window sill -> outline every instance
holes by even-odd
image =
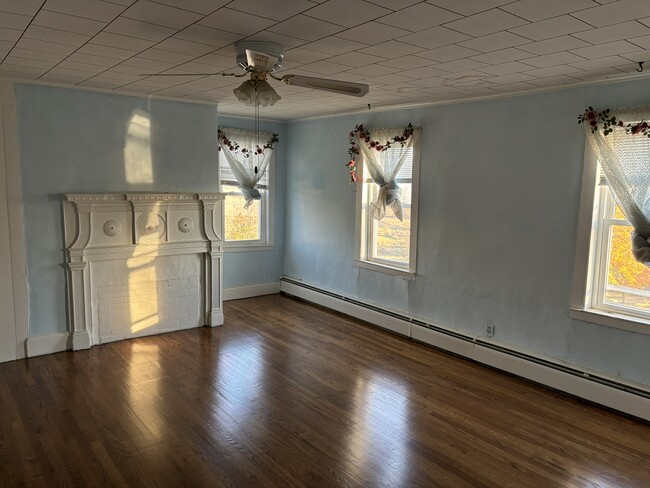
[[[236,252],[251,252],[270,251],[276,248],[273,244],[246,244],[228,243],[224,243],[223,249],[225,253]]]
[[[592,309],[581,309],[571,307],[569,310],[569,317],[573,319],[587,322],[591,322],[596,324],[643,334],[650,335],[650,320]]]
[[[379,264],[367,261],[355,260],[355,263],[357,267],[379,272],[390,275],[399,277],[408,280],[415,281],[416,273],[397,268],[392,267],[387,265]]]

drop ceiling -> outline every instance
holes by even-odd
[[[650,0],[372,0],[0,0],[0,77],[19,80],[218,103],[221,114],[252,115],[252,109],[237,101],[231,91],[243,80],[202,74],[238,70],[235,66],[234,42],[243,39],[269,40],[285,46],[285,62],[278,74],[291,73],[365,83],[371,86],[369,95],[359,98],[272,83],[282,98],[275,106],[260,109],[263,118],[290,119],[360,110],[370,104],[376,108],[484,97],[603,80],[646,76],[637,72],[638,62],[650,60]],[[186,77],[147,76],[148,73],[196,73]]]

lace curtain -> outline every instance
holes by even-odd
[[[230,147],[219,138],[219,145],[227,163],[227,168],[222,167],[221,184],[234,184],[239,188],[246,202],[245,208],[249,207],[254,201],[262,198],[258,188],[265,189],[266,173],[273,149],[264,147],[274,134],[267,132],[260,132],[258,137],[257,132],[228,128],[220,128],[222,133],[231,143]]]
[[[394,141],[389,149],[379,151],[363,140],[356,136],[356,141],[371,179],[379,188],[375,201],[371,203],[371,218],[382,221],[386,214],[386,208],[390,207],[399,221],[403,220],[401,197],[401,190],[396,180],[398,174],[419,135],[420,130],[416,128],[411,136],[402,144]],[[404,128],[383,128],[381,129],[370,129],[370,135],[371,141],[379,141],[383,146],[394,137],[403,135]]]
[[[588,137],[596,151],[609,185],[622,212],[634,228],[632,239],[632,251],[636,260],[650,266],[650,181],[650,138],[636,134],[627,134],[623,128],[616,128],[605,137],[600,130],[592,134],[588,130]],[[618,119],[626,122],[635,122],[648,119],[650,108],[622,111],[614,114]]]

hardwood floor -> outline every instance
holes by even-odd
[[[650,487],[650,426],[440,352],[293,299],[276,295],[225,303],[226,325],[216,329],[204,328],[97,346],[87,351],[61,353],[0,365],[0,486],[291,487],[461,486],[474,487]]]

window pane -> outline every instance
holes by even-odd
[[[394,261],[408,265],[409,260],[411,212],[411,191],[412,185],[403,183],[399,185],[402,190],[403,220],[400,222],[391,209],[387,209],[386,215],[382,221],[376,223],[375,228],[376,258]]]
[[[630,226],[620,226],[616,225],[611,227],[610,236],[610,256],[604,303],[623,305],[650,312],[650,269],[634,259],[631,250],[631,234],[634,229]]]
[[[246,202],[243,196],[239,193],[232,195],[227,195],[225,201],[225,239],[228,241],[237,241],[260,240],[260,200],[255,200],[248,208],[244,208]],[[238,192],[237,187],[224,185],[221,190],[225,193]]]

